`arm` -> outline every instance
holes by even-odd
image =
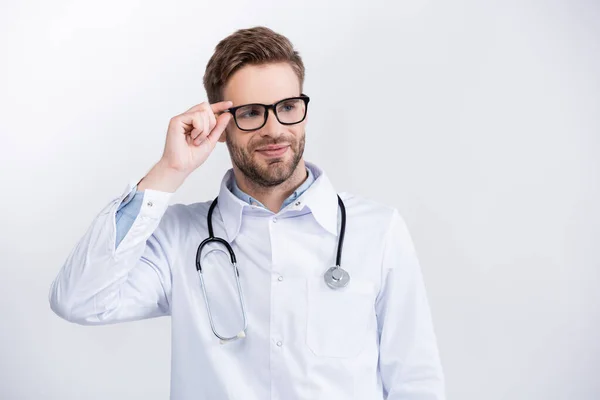
[[[387,400],[445,400],[445,383],[425,288],[420,267],[410,235],[404,221],[395,210],[385,243],[382,268],[382,289],[377,300],[376,307],[380,337],[380,353],[379,368]]]
[[[145,192],[137,190],[134,188],[123,201],[116,212],[116,239],[115,248],[119,245],[135,221],[142,207]]]
[[[156,317],[170,314],[169,304],[171,285],[170,269],[174,259],[164,250],[170,248],[168,231],[172,229],[173,218],[166,218],[161,222],[166,211],[171,193],[149,190],[144,192],[138,217],[134,221],[120,244],[115,248],[117,231],[115,221],[115,214],[122,201],[131,190],[129,188],[121,197],[114,200],[96,217],[87,231],[74,248],[50,288],[49,299],[52,310],[61,317],[69,321],[87,325],[102,324]]]
[[[175,262],[173,253],[175,232],[179,229],[177,216],[173,208],[167,211],[169,197],[181,185],[188,175],[202,164],[214,149],[231,116],[227,113],[214,116],[231,106],[232,102],[222,102],[214,104],[202,103],[171,119],[168,130],[162,158],[137,185],[137,191],[142,192],[141,203],[122,204],[133,191],[134,185],[130,186],[120,197],[112,201],[94,220],[88,230],[72,251],[50,288],[49,299],[52,310],[66,320],[82,324],[104,324],[155,317],[170,314],[171,268]],[[132,212],[132,218],[123,220],[125,208]],[[117,210],[123,206],[117,223]],[[136,204],[140,206],[139,213],[133,209]]]

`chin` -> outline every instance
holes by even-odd
[[[293,157],[287,154],[284,155],[280,157],[270,158],[265,158],[260,155],[261,154],[256,154],[255,158],[255,162],[259,165],[264,165],[268,166],[272,165],[291,164]]]
[[[281,183],[289,179],[293,175],[294,171],[292,170],[291,161],[289,160],[273,160],[269,162],[258,170],[262,170],[261,175],[269,181],[278,181]]]

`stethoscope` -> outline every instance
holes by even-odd
[[[215,336],[220,339],[221,344],[245,337],[247,328],[247,319],[246,308],[242,290],[239,278],[239,272],[235,254],[231,246],[226,240],[214,236],[212,221],[212,214],[218,202],[218,197],[213,200],[208,212],[207,219],[209,237],[203,240],[198,248],[196,256],[196,266],[200,278],[203,295],[207,309],[208,316],[211,328]],[[205,285],[201,264],[201,253],[204,246],[212,242],[223,244],[228,251],[233,269],[237,287],[239,300],[243,318],[243,328],[237,335],[229,337],[221,335],[216,331],[214,324]],[[341,258],[346,226],[346,210],[343,202],[338,194],[338,203],[341,214],[341,225],[338,238],[336,261],[336,265],[328,269],[324,275],[324,282],[332,289],[338,289],[346,287],[349,283],[350,277],[349,273],[341,267]]]

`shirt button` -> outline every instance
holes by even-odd
[[[274,222],[272,223],[276,223],[278,221],[277,217],[273,217],[272,221]]]
[[[299,201],[295,203],[295,206],[300,206],[301,204],[301,202]]]
[[[154,206],[153,205],[153,204],[150,200],[148,203],[147,201],[147,206],[150,207]]]
[[[279,341],[276,343],[278,347],[281,347],[283,343],[280,341]]]
[[[281,281],[279,282],[283,281],[283,277],[281,276],[279,276],[278,279],[278,281]]]

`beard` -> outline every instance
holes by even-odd
[[[273,187],[281,184],[291,177],[298,165],[303,155],[305,144],[305,136],[304,131],[299,139],[291,135],[287,137],[282,136],[278,139],[266,137],[261,140],[249,143],[248,148],[244,148],[231,139],[231,135],[226,135],[226,143],[230,153],[232,161],[239,170],[251,181],[255,184],[262,187]],[[267,160],[266,166],[255,158],[255,149],[269,145],[277,145],[279,144],[290,144],[289,151],[293,152],[291,159],[283,158],[275,158]]]

